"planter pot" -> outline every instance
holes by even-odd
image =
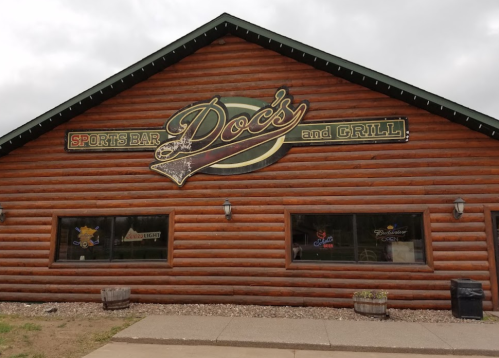
[[[128,287],[121,288],[105,288],[101,290],[101,296],[103,304],[103,309],[107,310],[111,310],[124,309],[129,308],[130,301],[129,303],[131,289]]]
[[[381,318],[387,318],[387,298],[375,299],[363,298],[357,297],[353,297],[354,303],[354,311],[360,314],[372,317]]]

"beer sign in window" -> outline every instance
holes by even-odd
[[[130,260],[134,261],[141,260],[166,260],[168,249],[168,215],[155,215],[153,216],[125,216],[103,217],[65,217],[59,218],[56,261],[111,261]]]
[[[425,263],[424,235],[422,214],[416,213],[392,213],[388,214],[291,214],[292,235],[291,260],[350,262],[361,263],[365,262],[404,263]]]

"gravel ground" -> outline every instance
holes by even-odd
[[[29,317],[42,316],[65,317],[144,317],[148,315],[187,315],[210,316],[248,317],[283,318],[304,319],[353,320],[357,321],[378,320],[374,318],[370,318],[357,314],[351,309],[342,309],[319,307],[260,306],[220,304],[146,304],[132,303],[129,309],[112,311],[103,311],[101,303],[52,303],[30,304],[15,302],[0,302],[0,314],[15,315]],[[388,321],[447,323],[469,323],[473,324],[482,323],[498,323],[499,319],[494,316],[485,314],[485,319],[481,321],[477,320],[466,320],[454,318],[449,310],[416,310],[388,309],[389,317]],[[57,312],[49,313],[44,312],[51,308],[57,308]]]

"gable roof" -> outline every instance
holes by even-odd
[[[416,87],[296,41],[245,21],[226,13],[218,17],[147,57],[23,125],[0,138],[0,157],[36,138],[63,123],[140,82],[172,65],[219,38],[229,33],[318,69],[384,94],[443,117],[499,140],[499,121],[491,117]]]

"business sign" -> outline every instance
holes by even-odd
[[[154,242],[155,241],[161,237],[161,233],[160,231],[156,232],[145,232],[141,233],[137,232],[132,228],[131,227],[125,236],[122,241],[125,242],[140,241],[150,239],[154,239]]]
[[[382,228],[374,230],[375,238],[380,241],[385,242],[398,242],[399,240],[404,238],[408,231],[408,226],[400,227],[396,224],[392,225],[388,225],[386,228]]]
[[[335,247],[334,246],[333,242],[334,240],[332,235],[326,237],[326,233],[325,229],[319,229],[316,233],[317,238],[319,238],[312,244],[316,247],[320,247],[326,249]]]
[[[95,238],[94,238],[94,234],[98,231],[99,227],[98,226],[93,229],[86,226],[80,228],[76,227],[75,230],[79,232],[78,239],[79,237],[79,241],[75,241],[74,240],[73,245],[79,246],[85,249],[99,244],[99,237]]]
[[[70,152],[109,151],[154,151],[155,161],[150,164],[151,170],[168,177],[180,186],[184,184],[187,178],[197,172],[224,175],[247,173],[270,165],[282,158],[293,146],[326,145],[395,142],[404,142],[408,140],[409,134],[406,118],[400,117],[340,120],[327,120],[301,123],[310,106],[309,101],[303,101],[293,107],[293,98],[286,87],[281,87],[276,92],[271,104],[259,100],[241,97],[224,97],[216,96],[208,100],[194,103],[178,111],[166,121],[164,128],[150,128],[103,130],[69,130],[66,134],[66,150]]]

